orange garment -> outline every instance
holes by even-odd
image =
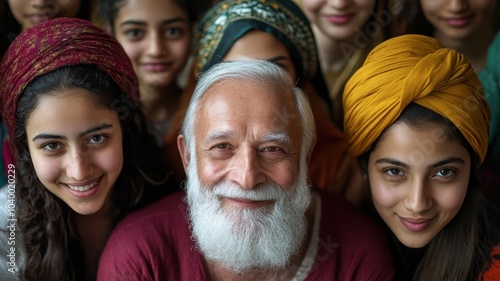
[[[499,246],[495,246],[490,254],[491,262],[488,268],[485,272],[481,274],[477,281],[500,281],[500,248]]]

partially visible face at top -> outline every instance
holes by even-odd
[[[301,6],[308,19],[324,34],[329,38],[336,41],[342,41],[351,42],[357,33],[364,32],[365,25],[368,20],[374,11],[375,7],[375,0],[301,0]]]
[[[466,39],[472,34],[493,28],[493,19],[497,0],[420,0],[422,10],[426,18],[435,28],[435,34],[436,38],[462,39]]]
[[[443,126],[435,123],[429,123],[423,128],[411,127],[402,122],[396,122],[383,133],[370,156],[368,164],[368,173],[373,202],[376,209],[380,216],[402,244],[412,248],[420,248],[425,246],[453,219],[460,209],[467,193],[471,164],[470,154],[464,146],[455,141],[451,141],[444,135]]]
[[[57,0],[8,0],[9,7],[15,19],[22,27],[22,32],[28,28],[37,24],[51,19],[63,17],[76,17],[78,14],[82,0],[63,0],[65,1]],[[90,0],[83,0],[86,1]]]
[[[272,34],[258,30],[254,30],[249,32],[235,42],[223,58],[223,61],[232,61],[244,57],[262,60],[270,61],[275,63],[288,71],[293,81],[296,81],[297,77],[296,69],[291,56],[285,45]]]
[[[126,0],[119,8],[114,25],[115,36],[131,60],[141,86],[148,87],[166,87],[175,85],[176,79],[185,66],[190,53],[192,34],[190,20],[186,11],[173,0]]]
[[[26,131],[29,149],[36,174],[41,183],[52,193],[63,201],[75,212],[82,215],[92,214],[98,212],[108,200],[111,191],[122,169],[123,163],[122,133],[118,113],[111,110],[99,108],[91,101],[91,93],[84,89],[77,88],[56,92],[42,98],[27,120]]]

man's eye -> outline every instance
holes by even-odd
[[[271,153],[278,152],[283,152],[283,150],[279,147],[267,147],[263,150],[266,152],[273,152]]]
[[[222,144],[217,144],[215,147],[218,149],[227,149],[229,147],[228,144],[224,143]]]

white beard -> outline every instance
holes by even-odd
[[[200,251],[207,259],[221,264],[236,274],[242,274],[250,270],[279,269],[288,265],[293,255],[298,252],[306,236],[307,224],[305,217],[305,213],[311,201],[310,189],[307,183],[306,169],[300,170],[299,175],[295,183],[286,190],[282,187],[275,183],[264,184],[253,189],[244,189],[231,183],[221,182],[212,187],[201,186],[195,162],[191,162],[188,168],[189,179],[186,184],[187,198],[189,209],[189,216],[194,239]],[[227,197],[254,200],[271,200],[276,201],[271,206],[253,209],[247,208],[221,208],[220,197]],[[304,162],[301,167],[307,167]]]

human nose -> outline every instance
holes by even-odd
[[[67,160],[66,171],[66,175],[71,178],[76,179],[74,180],[81,181],[86,180],[89,176],[93,174],[93,167],[91,159],[91,155],[88,152],[81,149],[72,149],[69,154]]]
[[[31,0],[31,5],[38,8],[43,8],[49,5],[52,0]]]
[[[338,9],[342,9],[348,6],[351,0],[327,0],[328,5],[331,7]]]
[[[460,12],[468,9],[469,5],[468,0],[449,0],[448,3],[447,8],[449,11],[456,12]]]
[[[404,204],[405,208],[413,213],[421,213],[430,209],[432,205],[432,199],[430,195],[429,196],[429,191],[424,180],[415,180],[411,185],[405,196],[404,200]]]
[[[264,182],[266,178],[259,161],[257,152],[250,148],[241,148],[236,154],[233,158],[233,165],[229,174],[229,180],[237,184],[245,189],[251,189]]]
[[[147,42],[148,46],[147,47],[147,51],[148,55],[153,56],[158,56],[164,54],[166,50],[167,49],[163,47],[163,42],[161,36],[157,33],[155,32],[154,31]]]

